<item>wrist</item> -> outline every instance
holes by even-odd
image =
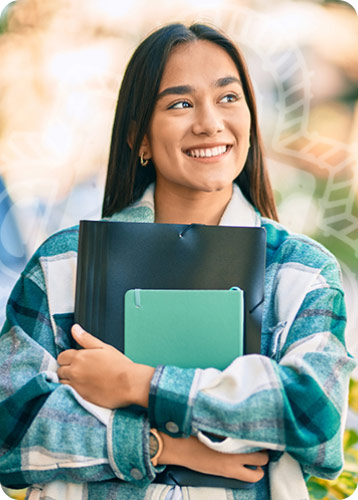
[[[191,437],[185,438],[173,438],[165,433],[161,432],[160,433],[163,443],[163,447],[162,452],[158,460],[158,464],[163,465],[170,465],[187,466],[187,459],[190,452],[190,447],[191,441],[196,438]]]
[[[135,369],[133,374],[131,374],[131,399],[130,397],[132,403],[143,407],[148,409],[148,405],[150,386],[151,380],[154,374],[155,370],[153,367],[146,365],[135,363]]]
[[[163,432],[159,432],[163,442],[163,449],[161,455],[158,460],[158,464],[161,465],[174,465],[175,463],[175,447],[173,447],[173,443],[171,443],[175,440]]]

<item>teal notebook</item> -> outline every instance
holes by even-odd
[[[237,288],[228,290],[154,290],[140,289],[128,290],[125,294],[124,341],[124,352],[129,358],[138,363],[150,365],[154,367],[160,364],[165,365],[173,365],[184,368],[204,368],[213,367],[221,370],[225,368],[237,357],[243,355],[243,291]]]

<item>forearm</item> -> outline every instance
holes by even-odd
[[[200,462],[203,468],[207,467],[206,473],[210,473],[211,464],[218,456],[218,454],[201,443],[193,436],[186,438],[173,438],[162,432],[160,434],[163,441],[163,451],[157,462],[163,465],[177,465],[196,470]],[[220,458],[225,458],[225,454],[220,454]]]
[[[185,438],[173,438],[164,433],[160,433],[163,443],[163,450],[158,460],[158,464],[169,465],[178,465],[201,473],[221,476],[246,481],[255,482],[260,480],[264,473],[262,468],[268,461],[268,453],[263,451],[257,453],[245,454],[229,454],[217,452],[207,447],[199,441],[196,437],[192,436]]]
[[[148,457],[148,437],[149,425],[144,413],[134,413],[125,409],[112,412],[87,403],[80,398],[77,392],[67,385],[59,384],[57,376],[56,349],[51,321],[48,316],[46,296],[33,282],[25,281],[18,284],[12,295],[12,299],[27,306],[21,309],[22,315],[17,314],[17,304],[8,306],[8,319],[0,338],[0,483],[21,486],[25,484],[46,482],[58,479],[77,482],[100,481],[119,477],[135,484],[143,484],[152,480],[155,474]],[[141,471],[142,481],[131,477],[130,470],[134,467]],[[32,299],[25,302],[24,295],[29,295]],[[25,328],[31,329],[31,338],[27,332]],[[23,315],[29,312],[29,319]],[[62,341],[70,342],[63,336]],[[35,309],[30,309],[30,303]]]
[[[62,385],[53,391],[25,431],[24,435],[19,441],[3,443],[2,451],[7,451],[0,457],[0,480],[4,485],[20,486],[28,484],[48,482],[58,480],[76,482],[104,481],[118,478],[140,486],[148,484],[155,476],[155,471],[150,463],[148,453],[148,439],[149,425],[144,413],[135,413],[123,408],[111,412],[107,426],[101,422],[78,403],[71,388]],[[132,471],[133,467],[141,472],[134,477]],[[6,444],[12,445],[10,449],[6,450]]]
[[[105,426],[82,408],[71,394],[69,388],[59,387],[50,393],[41,408],[37,408],[37,413],[33,413],[32,418],[26,422],[23,418],[24,414],[19,407],[16,418],[22,422],[21,429],[22,433],[13,440],[10,434],[2,444],[2,450],[7,451],[0,460],[1,481],[5,484],[19,485],[23,483],[46,482],[59,478],[80,481],[90,480],[101,475],[105,480],[115,476],[109,465],[106,441],[107,430]],[[12,402],[21,399],[22,408],[31,406],[36,407],[36,400],[32,399],[30,390],[27,399],[21,397],[21,393],[11,395]],[[1,408],[6,414],[9,401],[5,400],[1,403]],[[11,426],[11,422],[9,418],[5,422],[5,428]],[[43,380],[38,384],[45,385]],[[36,384],[33,380],[32,387]]]
[[[153,395],[149,409],[151,424],[176,437],[188,435],[195,435],[200,432],[241,440],[273,449],[305,448],[318,445],[332,437],[337,432],[340,425],[340,414],[339,410],[343,411],[343,400],[348,379],[347,375],[343,374],[340,380],[341,406],[336,406],[329,393],[321,384],[321,372],[313,369],[311,362],[304,360],[299,352],[296,357],[294,349],[288,365],[279,366],[275,361],[263,356],[245,356],[236,360],[232,365],[222,372],[212,370],[196,371],[189,389],[178,381],[185,380],[187,372],[179,368],[171,367],[158,368],[154,379],[158,377],[158,382],[152,389]],[[341,353],[318,356],[321,366],[341,366],[343,371],[349,371],[350,362],[342,349]],[[282,422],[278,415],[284,417],[287,428],[286,439],[282,439]],[[311,405],[316,409],[311,415]],[[176,427],[177,432],[169,432]],[[311,338],[313,343],[319,340]],[[269,427],[263,422],[270,422]],[[297,349],[303,349],[301,344]]]
[[[334,290],[327,289],[324,293],[320,291],[313,291],[298,313],[298,318],[286,332],[282,332],[281,337],[289,335],[290,345],[274,359],[260,355],[244,356],[238,359],[223,372],[211,369],[193,372],[173,367],[158,367],[152,381],[151,396],[149,402],[149,415],[152,425],[168,433],[168,422],[175,422],[177,432],[172,436],[197,435],[208,446],[218,451],[234,453],[252,451],[258,447],[279,451],[287,451],[304,466],[316,468],[316,473],[330,471],[334,475],[341,465],[339,436],[341,435],[342,415],[345,411],[349,376],[354,364],[347,354],[342,338],[344,330],[344,309],[341,295]],[[219,443],[209,439],[207,434],[216,434],[228,438]],[[320,465],[316,460],[319,446],[327,451]],[[333,375],[334,373],[334,391],[330,390]]]

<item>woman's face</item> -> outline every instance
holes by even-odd
[[[236,66],[225,50],[213,43],[206,41],[197,41],[176,47],[167,61],[149,128],[144,141],[146,157],[151,157],[157,174],[157,184],[173,192],[181,190],[212,192],[231,188],[232,183],[244,167],[249,146],[250,126],[250,115]]]

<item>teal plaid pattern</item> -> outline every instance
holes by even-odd
[[[340,272],[334,257],[324,248],[307,237],[291,234],[277,223],[262,217],[262,226],[267,230],[267,259],[261,354],[240,357],[222,373],[216,370],[187,370],[169,366],[158,367],[152,380],[148,412],[135,408],[117,409],[111,413],[108,423],[104,423],[83,405],[72,388],[58,383],[56,357],[64,350],[72,347],[70,329],[73,322],[73,306],[57,310],[54,304],[61,292],[65,275],[74,277],[79,227],[67,229],[52,236],[38,249],[22,273],[12,292],[7,305],[7,317],[0,336],[0,483],[17,487],[60,481],[82,484],[82,499],[152,499],[163,487],[151,484],[158,470],[151,465],[148,448],[148,432],[151,425],[168,432],[167,422],[175,422],[178,429],[176,436],[221,434],[239,452],[268,448],[274,462],[286,451],[299,462],[306,477],[312,474],[327,478],[335,478],[342,468],[342,421],[346,407],[349,376],[356,364],[345,348],[344,333],[346,317]],[[268,480],[253,490],[227,491],[227,499],[252,500],[268,500],[270,496]],[[115,216],[113,220],[153,222],[153,212],[147,207],[132,207]]]

